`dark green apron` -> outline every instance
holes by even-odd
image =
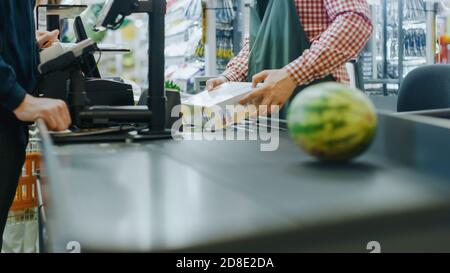
[[[250,35],[250,51],[248,80],[252,82],[252,77],[256,74],[264,70],[281,69],[301,56],[305,50],[309,49],[311,45],[301,23],[294,0],[256,0],[251,8]],[[315,81],[309,85],[311,85],[326,81],[335,81],[332,76],[327,76],[323,78]],[[280,111],[280,118],[286,118],[288,104]],[[296,89],[290,99],[292,99],[307,86],[301,86]]]

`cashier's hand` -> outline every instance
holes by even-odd
[[[64,101],[59,100],[42,98],[36,98],[30,95],[26,95],[25,99],[18,108],[14,110],[14,113],[19,120],[26,122],[33,122],[38,119],[42,119],[46,124],[49,130],[54,131],[64,131],[70,126],[71,122],[71,118],[68,109]]]
[[[219,76],[221,77],[211,79],[206,82],[206,87],[208,91],[212,91],[213,90],[217,87],[229,81],[228,80],[228,79],[223,76]]]
[[[38,44],[40,49],[48,48],[49,47],[54,43],[59,42],[58,35],[59,35],[59,31],[57,30],[51,31],[53,32],[46,31],[42,31],[38,30],[36,33],[36,36]]]
[[[254,91],[240,101],[241,105],[254,104],[259,110],[259,106],[267,106],[267,113],[258,113],[262,115],[269,114],[272,112],[272,106],[277,106],[279,111],[289,99],[297,86],[286,70],[282,69],[278,70],[267,70],[255,75],[253,78],[253,85]],[[260,87],[256,88],[259,83],[263,83]]]

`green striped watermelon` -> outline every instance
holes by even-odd
[[[307,88],[294,98],[289,108],[288,117],[288,125],[291,136],[295,142],[309,154],[323,161],[330,161],[337,162],[348,161],[362,154],[370,145],[375,135],[377,124],[377,117],[375,107],[366,95],[360,91],[338,83],[322,83]]]

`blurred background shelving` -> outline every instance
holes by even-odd
[[[370,1],[372,17],[374,25],[374,31],[373,36],[361,54],[361,60],[364,82],[364,87],[367,92],[379,95],[396,95],[403,79],[409,72],[418,67],[427,64],[431,64],[436,62],[435,57],[437,53],[437,36],[439,32],[437,25],[439,18],[439,8],[442,1],[416,0],[380,0],[376,1]]]
[[[360,60],[364,81],[364,87],[367,92],[378,95],[396,95],[403,79],[411,70],[425,64],[440,63],[448,63],[450,59],[450,25],[448,13],[449,0],[369,0],[374,26],[373,36],[360,56]],[[178,84],[184,92],[194,93],[194,84],[191,79],[195,76],[214,76],[223,72],[229,60],[239,52],[248,33],[249,25],[249,8],[250,0],[167,0],[166,30],[166,78]],[[139,86],[146,86],[147,57],[147,19],[145,15],[129,16],[119,31],[109,31],[102,33],[95,33],[91,29],[105,0],[50,0],[40,2],[52,2],[62,4],[85,4],[89,6],[82,14],[89,36],[99,43],[113,44],[131,49],[131,53],[121,54],[104,54],[98,56],[100,69],[106,77],[120,76],[133,81]],[[65,30],[62,37],[63,41],[71,42],[75,39],[71,33],[71,20],[65,24]]]

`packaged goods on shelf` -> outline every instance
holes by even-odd
[[[431,55],[434,59],[435,52],[431,52],[427,47],[427,41],[433,37],[433,35],[427,26],[426,3],[429,0],[407,0],[401,1],[387,0],[371,4],[371,8],[374,26],[374,31],[372,39],[361,55],[362,70],[366,88],[370,91],[382,91],[386,93],[397,91],[404,77],[412,70],[427,63]]]
[[[234,22],[236,18],[236,1],[230,0],[225,0],[223,1],[219,1],[217,8],[216,14],[217,28],[216,36],[217,50],[217,69],[219,73],[224,71],[228,62],[234,57],[234,41],[233,37],[234,27]]]
[[[174,0],[168,2],[166,17],[166,46],[165,50],[166,60],[166,69],[165,74],[167,79],[172,81],[179,85],[183,91],[188,91],[193,89],[190,83],[190,78],[204,71],[204,62],[197,56],[196,51],[199,44],[202,38],[202,4],[201,0]]]
[[[204,68],[205,66],[203,62],[199,61],[195,61],[195,62],[178,65],[174,65],[166,67],[165,75],[166,79],[172,81],[181,87],[181,91],[189,93],[194,93],[194,83],[193,81],[194,77],[204,75]]]

